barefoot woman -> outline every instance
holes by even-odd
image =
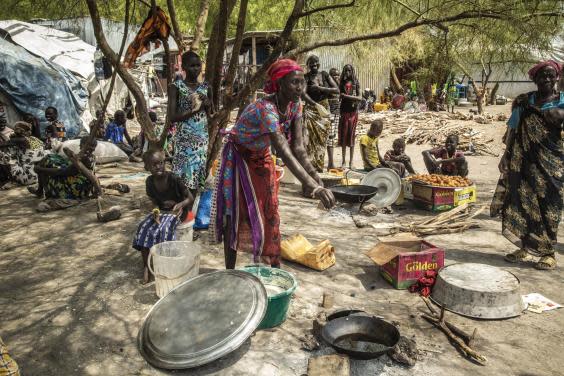
[[[535,65],[529,72],[529,76],[537,86],[537,91],[524,94],[516,98],[511,116],[508,122],[509,127],[505,141],[506,149],[499,166],[502,174],[491,207],[492,217],[500,212],[502,217],[503,234],[520,249],[506,256],[508,262],[530,261],[535,256],[540,257],[536,265],[537,269],[553,269],[556,265],[554,245],[557,241],[557,233],[563,209],[564,175],[564,152],[562,136],[562,127],[564,119],[564,93],[556,92],[555,87],[562,70],[561,64],[551,60]]]
[[[251,104],[244,110],[234,127],[227,132],[227,142],[223,148],[221,165],[218,176],[216,190],[216,204],[217,212],[212,220],[212,233],[215,229],[217,240],[224,240],[226,268],[233,269],[236,263],[237,251],[253,252],[255,262],[260,260],[277,268],[280,264],[280,222],[278,210],[278,191],[275,179],[275,168],[270,151],[271,145],[290,170],[301,182],[307,195],[320,199],[327,208],[334,204],[334,198],[331,192],[320,185],[306,171],[315,171],[307,157],[302,138],[302,108],[300,97],[305,87],[304,75],[300,66],[293,60],[285,59],[274,63],[268,70],[268,80],[264,91],[270,95]]]

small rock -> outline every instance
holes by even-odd
[[[399,341],[389,353],[390,358],[399,363],[405,365],[409,367],[413,367],[417,360],[417,355],[418,353],[416,343],[415,341],[406,337],[401,336]]]
[[[300,338],[301,344],[302,342],[301,348],[307,351],[312,351],[316,350],[320,348],[320,344],[319,343],[313,334],[308,334],[303,337]]]

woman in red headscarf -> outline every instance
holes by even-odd
[[[314,167],[309,160],[302,139],[302,106],[300,99],[305,87],[304,71],[294,60],[284,59],[275,62],[267,71],[268,79],[264,89],[268,95],[247,106],[234,126],[226,131],[226,142],[222,152],[221,163],[217,177],[212,214],[211,231],[218,241],[224,240],[225,263],[227,269],[233,269],[236,263],[237,251],[253,252],[255,262],[262,261],[275,267],[280,266],[280,222],[278,210],[278,191],[276,182],[275,167],[270,149],[273,148],[289,169],[301,181],[305,193],[311,197],[320,199],[327,208],[334,206],[334,198],[331,192],[323,187]]]
[[[515,100],[505,141],[506,150],[500,162],[499,169],[502,174],[491,207],[492,217],[501,214],[504,236],[520,248],[516,251],[507,255],[505,259],[510,262],[530,261],[535,256],[540,257],[536,265],[538,269],[553,269],[556,265],[554,245],[557,241],[557,234],[563,208],[564,176],[564,152],[562,134],[564,118],[564,93],[556,91],[555,87],[562,72],[562,66],[557,62],[551,60],[542,62],[530,69],[529,76],[537,86],[536,91],[521,95]]]

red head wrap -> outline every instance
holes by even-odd
[[[301,67],[296,61],[289,59],[279,59],[270,66],[267,71],[268,78],[265,83],[264,90],[267,94],[271,94],[277,92],[279,89],[278,80],[282,78],[288,74],[295,71],[304,71]]]
[[[532,81],[533,80],[538,71],[547,66],[553,67],[556,71],[559,78],[562,70],[562,65],[557,62],[553,60],[548,60],[546,61],[541,61],[531,68],[528,72],[529,77]]]

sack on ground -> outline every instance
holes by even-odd
[[[106,163],[127,161],[128,157],[126,153],[122,151],[119,147],[112,143],[103,141],[98,141],[97,146],[94,152],[94,155],[98,164],[102,164]],[[61,147],[57,150],[59,154],[65,156],[63,149],[67,147],[74,152],[77,153],[80,151],[80,139],[74,139],[72,140],[68,140],[63,142]]]

